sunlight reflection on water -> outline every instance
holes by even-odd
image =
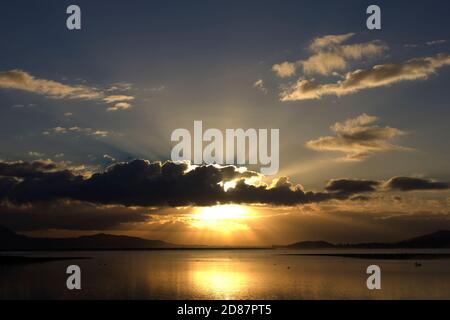
[[[27,299],[31,298],[48,299],[244,299],[450,299],[450,260],[435,260],[423,261],[423,267],[415,268],[414,261],[350,259],[339,257],[282,256],[278,250],[216,251],[207,251],[155,251],[109,252],[33,253],[28,255],[49,256],[53,255],[86,256],[92,258],[84,260],[63,261],[15,266],[0,266],[0,299]],[[79,264],[82,270],[82,290],[77,292],[66,290],[65,285],[66,277],[65,268],[70,264]],[[371,264],[379,264],[382,269],[382,290],[370,291],[366,288],[366,267]]]

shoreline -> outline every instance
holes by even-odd
[[[0,266],[16,265],[20,265],[37,263],[41,263],[59,261],[71,260],[92,259],[89,257],[38,257],[16,256],[10,256],[0,255]]]
[[[450,259],[450,253],[360,253],[362,254],[354,253],[334,253],[314,254],[288,253],[286,254],[281,254],[279,255],[296,256],[305,256],[328,257],[337,257],[358,259],[379,260],[435,260]]]

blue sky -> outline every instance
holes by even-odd
[[[301,149],[301,142],[327,132],[330,125],[365,112],[379,117],[384,124],[412,132],[404,139],[405,143],[426,152],[426,156],[396,155],[401,163],[397,169],[404,168],[406,159],[411,165],[410,170],[415,173],[444,174],[444,166],[449,159],[447,152],[442,152],[446,139],[436,141],[435,136],[447,136],[448,96],[444,89],[449,79],[448,71],[444,70],[430,80],[394,85],[388,88],[375,89],[338,99],[328,98],[318,101],[284,103],[277,100],[277,80],[273,77],[271,66],[280,61],[305,57],[304,49],[312,39],[321,35],[354,32],[360,41],[383,40],[391,47],[386,61],[398,61],[448,51],[448,44],[430,47],[423,43],[448,37],[448,5],[445,1],[413,2],[409,1],[381,2],[383,31],[369,32],[365,27],[367,1],[347,1],[341,4],[333,1],[232,2],[225,3],[200,1],[194,3],[143,1],[78,1],[82,11],[82,31],[70,32],[65,27],[65,8],[70,2],[17,2],[5,5],[1,21],[0,35],[7,44],[2,51],[0,70],[22,69],[37,77],[71,83],[82,81],[94,86],[107,86],[117,82],[130,82],[140,89],[134,110],[112,115],[104,113],[101,107],[89,101],[56,101],[21,92],[2,92],[3,141],[6,145],[10,135],[24,134],[20,148],[15,142],[2,156],[9,157],[28,152],[27,147],[48,149],[47,142],[27,136],[47,127],[62,126],[68,121],[62,115],[66,112],[74,113],[73,125],[80,123],[106,130],[129,131],[136,146],[127,150],[115,145],[102,146],[102,151],[119,152],[116,156],[167,157],[170,149],[168,136],[175,127],[191,127],[193,120],[206,117],[206,126],[221,127],[224,118],[243,127],[279,127],[282,131],[281,139],[292,145],[295,139]],[[270,89],[269,94],[262,96],[252,88],[253,81],[262,78]],[[11,112],[10,105],[32,103],[40,106],[31,110]],[[425,159],[434,153],[444,159],[430,166]],[[314,156],[307,149],[295,153],[295,159]],[[281,161],[287,165],[293,160],[282,152]],[[162,145],[152,148],[154,139],[166,139]],[[423,44],[416,48],[405,48],[404,44]],[[56,153],[71,153],[62,145]],[[151,90],[164,86],[165,91],[158,94]],[[385,160],[381,159],[373,166],[383,166]],[[368,168],[355,168],[360,175]],[[419,165],[414,163],[418,157],[424,158]],[[378,174],[390,174],[377,169]],[[350,173],[345,167],[343,174]]]

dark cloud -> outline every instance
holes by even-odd
[[[407,191],[422,190],[444,190],[449,189],[449,184],[442,182],[438,182],[427,179],[411,177],[394,177],[386,182],[386,188],[393,190]]]
[[[163,162],[151,162],[143,160],[135,160],[130,162],[117,164],[110,167],[104,172],[93,174],[90,178],[85,178],[68,170],[54,171],[54,167],[50,164],[21,162],[13,163],[2,163],[0,167],[0,198],[18,204],[53,201],[60,199],[68,199],[103,204],[116,204],[128,206],[185,206],[189,205],[206,206],[222,203],[260,203],[278,205],[291,205],[322,201],[334,198],[342,199],[342,196],[323,192],[304,192],[301,186],[295,186],[286,178],[280,178],[274,186],[270,186],[263,184],[257,186],[246,184],[244,179],[260,175],[256,172],[248,171],[242,172],[233,166],[222,167],[210,165],[191,167],[184,163]],[[236,181],[236,187],[225,191],[221,183],[229,181]]]
[[[61,170],[56,163],[51,161],[41,160],[35,160],[37,161],[29,162],[20,161],[14,162],[0,162],[0,176],[15,177],[21,177],[25,178],[38,175],[48,172],[56,171]]]
[[[326,190],[330,192],[335,192],[351,194],[367,192],[374,192],[380,183],[379,181],[368,180],[346,179],[331,179],[326,186]]]
[[[293,186],[289,181],[283,182],[278,181],[274,188],[269,188],[266,186],[255,186],[246,184],[243,179],[237,183],[236,187],[227,191],[224,198],[226,202],[247,203],[263,203],[271,205],[294,205],[325,201],[332,199],[338,199],[342,197],[322,192],[304,192],[300,186]]]
[[[300,186],[295,186],[286,178],[280,178],[274,186],[270,187],[264,184],[257,186],[246,184],[245,179],[259,174],[250,171],[239,173],[234,166],[218,167],[210,165],[196,167],[192,171],[184,172],[188,167],[184,164],[176,164],[171,162],[161,163],[150,163],[143,161],[134,161],[130,163],[115,166],[108,172],[94,175],[91,179],[85,181],[80,189],[81,193],[74,196],[84,200],[105,203],[117,202],[127,205],[180,206],[192,205],[207,206],[222,203],[261,203],[273,205],[290,205],[322,201],[332,198],[330,194],[322,193],[304,192]],[[236,186],[225,191],[219,183],[236,180]]]
[[[227,202],[223,187],[218,183],[246,177],[249,173],[241,174],[234,167],[198,166],[187,172],[188,165],[184,163],[174,163],[169,161],[164,163],[158,162],[150,162],[143,160],[136,160],[131,162],[114,165],[105,172],[96,174],[79,184],[73,191],[72,197],[82,200],[101,203],[118,203],[126,205],[159,206],[211,205],[221,202]]]
[[[249,184],[246,179],[261,175],[251,171],[242,172],[233,166],[221,166],[207,165],[190,167],[187,163],[161,162],[151,162],[144,160],[135,160],[130,162],[121,163],[110,166],[106,171],[94,174],[87,178],[69,169],[59,169],[56,163],[39,161],[31,162],[0,163],[0,199],[16,205],[35,204],[64,200],[88,202],[100,205],[111,205],[155,207],[206,206],[231,203],[244,204],[297,205],[332,200],[346,200],[362,193],[376,192],[378,186],[383,182],[371,180],[341,179],[330,180],[322,192],[305,191],[302,186],[292,184],[286,176],[273,181],[271,185],[263,184]],[[389,189],[406,191],[414,190],[448,189],[448,184],[415,178],[396,177],[385,183]],[[224,191],[223,183],[234,180],[235,186]]]
[[[15,203],[40,202],[50,201],[65,198],[69,195],[74,185],[81,183],[84,177],[73,174],[69,169],[60,169],[57,163],[49,161],[39,161],[24,162],[0,163],[0,199],[6,199]]]

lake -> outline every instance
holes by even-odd
[[[302,256],[285,254],[318,253],[330,253],[322,250],[277,250],[175,250],[153,251],[120,251],[7,253],[7,255],[38,257],[89,257],[89,259],[65,260],[28,264],[0,265],[0,299],[450,299],[450,259],[419,260],[422,266],[415,267],[416,260],[363,259],[334,256]],[[79,265],[82,271],[82,290],[66,290],[66,267],[72,264]],[[366,286],[366,267],[372,264],[380,265],[382,272],[382,290],[368,290]],[[351,252],[339,250],[332,253]],[[420,252],[404,250],[400,252]]]

